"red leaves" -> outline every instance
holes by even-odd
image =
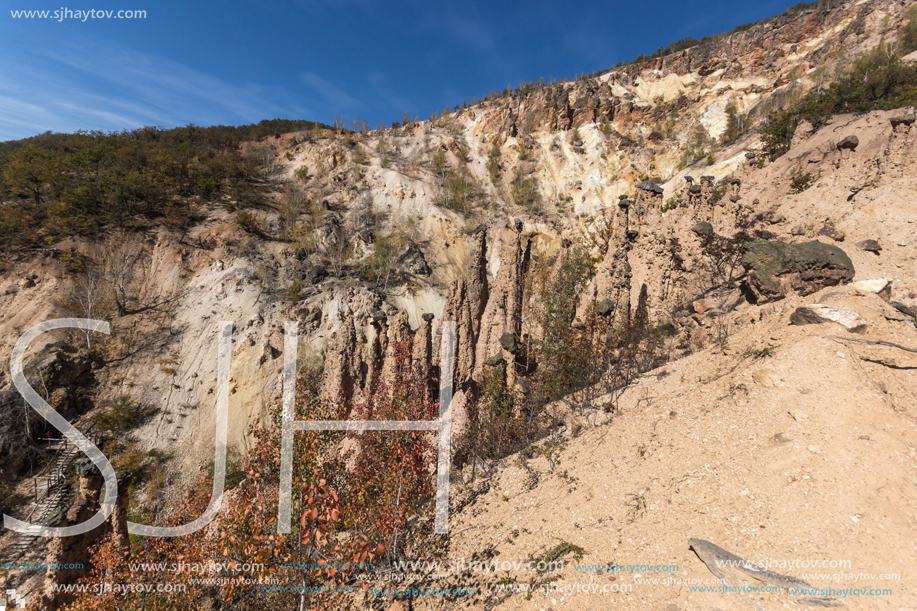
[[[304,487],[302,493],[305,498],[304,505],[304,510],[299,521],[302,528],[302,543],[321,549],[328,543],[328,535],[332,530],[333,523],[339,521],[341,509],[338,499],[338,495],[334,492],[325,488],[326,480],[321,479],[319,485],[311,484]]]
[[[260,583],[324,585],[344,582],[361,564],[373,562],[390,551],[393,533],[398,532],[399,542],[412,538],[407,516],[433,514],[434,432],[367,432],[359,437],[363,455],[351,471],[343,471],[343,462],[332,458],[343,434],[327,432],[298,433],[294,439],[293,482],[295,514],[299,514],[297,532],[286,536],[277,533],[277,507],[279,496],[280,404],[272,412],[274,426],[252,429],[253,444],[246,467],[247,478],[230,491],[231,502],[225,502],[217,519],[207,530],[190,537],[146,540],[143,547],[143,562],[198,562],[202,559],[219,559],[228,566],[263,563],[263,568],[245,576]],[[437,417],[438,407],[431,381],[415,374],[412,367],[399,365],[400,375],[387,386],[376,381],[367,394],[357,399],[374,418],[386,420],[429,420]],[[208,593],[242,608],[298,608],[299,594],[261,594],[258,588],[226,588]],[[300,386],[296,410],[296,420],[332,420],[341,418],[339,403],[322,401],[306,381]],[[210,480],[202,481],[182,500],[163,525],[187,523],[202,514],[210,499]],[[196,608],[201,589],[189,587],[187,596],[170,595],[168,608]],[[184,572],[150,574],[146,579],[178,584],[199,576],[189,569]],[[325,609],[343,608],[340,600],[324,592],[310,604]],[[124,560],[112,561],[105,566],[122,566],[121,581],[126,582],[139,577],[128,572]],[[88,597],[75,608],[81,611],[99,608],[100,600]],[[279,563],[316,563],[311,569],[294,570]],[[118,608],[140,610],[145,603],[139,598]],[[404,345],[397,351],[402,365],[410,364]]]

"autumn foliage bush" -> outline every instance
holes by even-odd
[[[428,432],[297,432],[294,437],[293,482],[293,532],[287,535],[277,533],[282,405],[273,405],[267,425],[251,429],[254,444],[246,464],[244,480],[223,497],[221,513],[206,529],[187,537],[141,538],[126,557],[118,553],[107,539],[96,550],[97,563],[83,582],[170,584],[173,592],[118,595],[81,594],[66,608],[76,610],[127,609],[204,609],[204,601],[223,602],[233,609],[345,609],[357,599],[346,589],[359,590],[367,585],[357,574],[382,570],[396,559],[431,559],[441,538],[433,534],[435,436]],[[409,366],[410,342],[395,346],[397,375],[391,384],[382,384],[376,371],[367,391],[355,398],[352,405],[320,396],[320,371],[305,369],[299,374],[295,420],[339,420],[351,412],[357,418],[380,420],[420,420],[438,417],[438,404],[425,373]],[[204,585],[190,581],[203,576],[192,573],[130,571],[130,563],[200,563],[208,562],[257,565],[256,571],[243,573],[228,571],[203,577],[225,578],[223,583]],[[209,501],[213,478],[206,471],[159,526],[186,524],[201,515]],[[339,589],[335,591],[304,591],[322,587]]]

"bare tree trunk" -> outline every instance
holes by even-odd
[[[142,252],[139,239],[134,237],[130,239],[114,239],[107,247],[106,266],[112,288],[119,318],[127,313],[128,293],[132,284],[134,268]]]
[[[86,263],[85,270],[77,276],[70,290],[65,308],[77,317],[89,319],[99,319],[104,318],[108,310],[109,303],[105,296],[108,288],[101,272],[96,264],[90,261]],[[93,330],[81,330],[85,337],[86,345],[85,357],[89,357],[92,348],[91,337]]]

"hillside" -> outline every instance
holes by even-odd
[[[263,458],[258,426],[277,442],[286,321],[298,321],[303,386],[341,400],[354,420],[368,395],[392,396],[414,381],[409,372],[438,375],[442,321],[458,322],[454,379],[450,535],[431,543],[429,519],[404,516],[400,559],[566,560],[566,568],[546,574],[515,570],[437,578],[437,587],[476,587],[477,595],[394,600],[391,595],[329,598],[332,608],[544,608],[766,609],[796,606],[788,591],[691,591],[712,574],[687,540],[704,539],[749,561],[781,560],[771,569],[821,588],[892,588],[884,595],[810,595],[816,605],[839,599],[853,609],[905,609],[915,606],[914,578],[917,435],[914,409],[917,289],[913,223],[917,222],[914,105],[844,114],[819,95],[909,36],[908,5],[885,0],[795,11],[689,48],[565,83],[522,87],[433,119],[380,130],[334,130],[318,124],[252,142],[149,132],[73,145],[85,154],[60,153],[64,167],[2,190],[4,252],[0,261],[0,350],[9,355],[24,331],[45,320],[64,317],[102,318],[112,323],[109,336],[49,332],[28,348],[25,375],[38,392],[82,431],[89,427],[119,469],[138,475],[121,509],[134,521],[162,523],[213,466],[218,322],[233,322],[228,437],[239,483],[227,499],[242,497],[256,476],[241,461]],[[0,369],[4,421],[0,426],[0,470],[8,513],[24,520],[49,453],[26,437],[44,426],[16,397],[8,360]],[[200,608],[263,608],[299,604],[299,594],[274,599],[255,588],[208,588],[198,594]],[[4,530],[0,541],[4,561],[36,562],[70,553]],[[9,571],[0,586],[33,593],[30,605],[62,605],[46,589],[61,576]],[[759,135],[771,111],[801,103],[809,110],[793,114],[782,155]],[[380,469],[345,440],[315,455],[354,454],[348,474]],[[594,570],[607,564],[679,566],[666,584],[646,571]],[[851,561],[840,570],[804,569],[790,560]],[[163,162],[166,138],[191,151],[181,162]],[[62,506],[90,479],[71,470]],[[139,184],[156,197],[130,199],[122,187]],[[113,151],[110,163],[86,162],[90,150]],[[586,593],[584,584],[615,585],[617,592]],[[903,75],[914,69],[907,57],[892,64]],[[856,323],[814,323],[820,314]],[[64,524],[66,507],[47,519]]]

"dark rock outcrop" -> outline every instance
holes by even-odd
[[[643,181],[636,184],[636,188],[646,191],[661,195],[664,193],[663,188],[651,182],[647,181]]]
[[[609,299],[602,299],[596,306],[596,312],[602,316],[606,316],[610,314],[614,311],[615,307],[615,303]]]
[[[482,132],[494,135],[492,140],[502,144],[510,135],[515,137],[540,131],[559,131],[590,122],[623,120],[650,112],[640,100],[612,93],[615,83],[628,85],[648,73],[685,75],[698,72],[703,78],[721,70],[725,79],[748,77],[766,69],[785,56],[787,48],[803,44],[836,25],[845,14],[838,11],[803,11],[792,14],[785,14],[753,25],[722,40],[699,45],[674,53],[618,66],[606,73],[603,79],[590,79],[558,83],[505,94],[489,107],[457,111],[481,113]],[[838,37],[807,58],[816,61],[848,44],[846,37]],[[867,4],[846,14],[850,19],[864,20],[873,7]],[[618,142],[619,148],[632,148],[636,144],[630,136],[623,135]],[[668,104],[672,108],[681,108],[688,101],[683,97]],[[787,83],[778,79],[778,86]]]
[[[848,282],[854,277],[854,265],[844,251],[836,246],[817,242],[810,242],[799,244],[788,244],[777,241],[757,240],[746,244],[747,251],[742,259],[742,265],[747,271],[746,283],[759,303],[783,299],[791,290],[803,295],[811,294],[825,287]]]
[[[790,316],[790,324],[800,326],[804,325],[828,323],[834,322],[843,326],[850,332],[860,332],[866,328],[866,322],[857,313],[821,304],[812,304],[797,308]]]
[[[917,115],[914,112],[909,114],[902,115],[891,118],[890,121],[892,128],[897,131],[901,128],[905,130],[911,126],[917,119]]]
[[[432,271],[427,262],[420,247],[414,243],[410,243],[405,252],[398,258],[398,264],[403,267],[412,274],[423,276],[431,275]]]
[[[839,242],[844,240],[846,236],[845,232],[839,230],[831,224],[826,224],[818,231],[818,235],[828,237],[834,240]]]
[[[836,144],[838,150],[850,150],[852,151],[856,149],[859,143],[858,137],[852,135],[844,138]]]
[[[700,236],[712,236],[714,232],[711,223],[706,221],[702,221],[695,224],[692,228],[692,232]]]
[[[870,252],[877,254],[882,250],[881,246],[877,240],[872,239],[868,239],[857,243],[856,246],[861,249],[865,251]]]

